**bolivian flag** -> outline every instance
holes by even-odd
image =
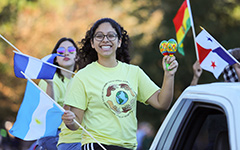
[[[187,3],[187,1],[185,0],[181,6],[173,20],[173,22],[175,26],[177,42],[178,42],[178,52],[183,55],[184,55],[183,46],[183,41],[185,37],[185,36],[190,28],[191,26],[190,16],[189,13]]]

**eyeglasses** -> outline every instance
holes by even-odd
[[[116,39],[117,35],[116,33],[112,32],[107,33],[107,35],[105,35],[101,32],[99,32],[94,35],[95,40],[100,41],[102,41],[106,36],[109,41],[114,41]]]
[[[73,54],[76,50],[77,49],[73,46],[71,46],[67,48],[68,52],[71,54]],[[64,54],[66,49],[64,47],[60,47],[57,49],[57,53],[60,54]]]

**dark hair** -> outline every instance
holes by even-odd
[[[232,48],[234,49],[230,49],[228,50],[231,55],[236,59],[239,61],[240,61],[240,48]]]
[[[97,60],[98,59],[97,52],[91,46],[91,39],[93,42],[93,38],[96,30],[99,26],[101,24],[106,22],[110,23],[112,27],[116,30],[118,37],[118,39],[122,39],[122,41],[121,46],[117,49],[116,54],[116,59],[118,60],[129,64],[130,62],[129,48],[131,43],[131,42],[126,30],[120,25],[117,22],[110,18],[102,18],[95,22],[91,28],[86,33],[85,38],[84,38],[79,42],[80,46],[80,57],[83,62],[83,67],[92,62]]]
[[[52,51],[52,55],[53,53],[57,53],[57,50],[62,42],[67,41],[71,42],[76,49],[76,55],[74,69],[70,71],[74,71],[73,72],[77,70],[79,70],[80,66],[79,68],[79,52],[78,48],[76,44],[73,40],[73,39],[65,37],[64,37],[60,39],[59,39],[54,48]],[[60,69],[58,68],[57,67],[56,72],[59,78],[61,78],[61,79],[64,83],[64,78],[63,74],[62,74]],[[56,57],[54,60],[54,64],[58,66],[60,65],[56,62]]]

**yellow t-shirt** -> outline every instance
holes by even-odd
[[[79,143],[81,142],[81,138],[82,130],[80,127],[78,130],[73,131],[67,128],[63,122],[61,125],[61,132],[59,134],[59,138],[57,146],[58,145],[64,143]]]
[[[74,131],[71,130],[67,128],[65,124],[63,122],[61,125],[61,132],[59,134],[59,138],[57,146],[58,145],[64,143],[80,143],[81,141],[81,139],[82,129],[80,128]],[[70,83],[71,85],[72,80],[71,80],[68,85],[69,86]],[[68,87],[66,88],[68,89]]]
[[[54,99],[60,106],[63,106],[64,98],[66,91],[67,88],[71,80],[65,77],[64,78],[64,82],[62,82],[61,78],[59,78],[57,74],[55,74],[53,80]],[[82,130],[80,129],[73,131],[67,128],[64,123],[62,123],[59,128],[61,128],[61,131],[59,135],[59,139],[58,144],[65,143],[74,143],[81,142],[81,136],[78,135],[82,133]],[[39,87],[45,91],[46,91],[47,87],[47,85],[46,81],[42,80],[40,80],[39,85]]]
[[[145,103],[148,98],[158,90],[160,89],[139,67],[120,62],[119,61],[117,66],[113,68],[107,68],[95,62],[94,62],[79,71],[74,77],[65,98],[65,104],[85,110],[83,122],[85,128],[96,140],[103,144],[110,145],[115,145],[132,149],[136,149],[137,145],[136,136],[137,127],[136,108],[137,100],[141,102]],[[96,143],[87,133],[83,132],[82,135],[82,144],[91,143]]]
[[[67,86],[70,81],[71,80],[65,77],[64,78],[64,82],[62,82],[61,78],[59,78],[57,74],[56,72],[53,78],[53,84],[54,96],[54,100],[61,106],[63,106],[63,102]],[[47,88],[47,82],[44,80],[40,80],[39,84],[38,84],[41,89],[46,92]]]

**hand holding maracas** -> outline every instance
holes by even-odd
[[[160,43],[159,48],[161,53],[165,56],[165,55],[169,55],[171,57],[173,56],[177,49],[177,44],[176,40],[172,39],[167,40],[169,41],[164,40]],[[169,70],[168,68],[170,64],[166,63],[166,68],[169,72]]]

